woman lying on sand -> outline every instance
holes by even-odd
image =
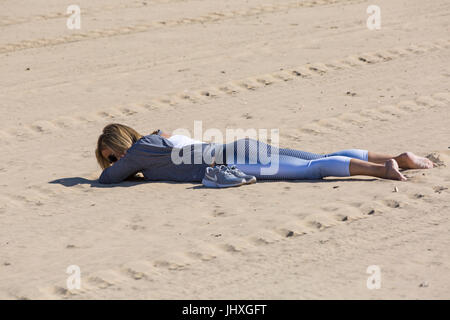
[[[158,130],[147,136],[143,136],[130,127],[119,124],[106,125],[98,139],[96,154],[97,160],[103,171],[98,182],[105,184],[118,183],[141,171],[146,180],[193,182],[202,181],[205,186],[214,187],[222,187],[235,186],[254,182],[258,179],[289,180],[318,179],[329,176],[343,177],[361,175],[404,181],[408,180],[398,169],[429,169],[435,165],[428,159],[406,152],[396,156],[381,154],[358,149],[351,149],[323,155],[290,149],[278,148],[253,139],[240,139],[228,144],[203,143],[182,135],[169,135]],[[190,160],[177,164],[172,159],[173,150],[178,155],[188,154]],[[209,153],[214,161],[206,161],[204,155]],[[267,155],[266,159],[274,159],[271,164],[266,162],[261,155]],[[268,172],[271,166],[277,168],[276,172]]]

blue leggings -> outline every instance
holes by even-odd
[[[227,165],[234,165],[240,170],[247,174],[254,175],[257,179],[286,180],[319,179],[329,176],[345,177],[350,176],[349,167],[351,158],[368,161],[368,150],[352,149],[344,150],[334,153],[321,155],[297,150],[278,148],[253,139],[246,139],[241,139],[225,145],[225,161]]]

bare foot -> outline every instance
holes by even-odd
[[[397,163],[394,159],[391,159],[387,161],[386,160],[385,165],[386,170],[385,177],[388,179],[404,181],[408,180],[407,179],[399,170],[399,167]]]
[[[398,157],[398,161],[401,163],[401,167],[405,169],[430,169],[434,167],[435,165],[432,161],[426,158],[417,156],[411,152],[405,152]]]

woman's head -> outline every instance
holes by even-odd
[[[129,148],[143,136],[133,129],[125,125],[119,124],[110,124],[103,128],[103,133],[99,136],[95,152],[97,160],[101,168],[104,169],[110,166],[114,162],[123,157]]]

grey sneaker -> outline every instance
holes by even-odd
[[[237,177],[228,169],[224,169],[220,167],[216,166],[217,167],[207,167],[205,171],[205,175],[201,183],[206,187],[216,188],[220,188],[233,187],[242,185],[246,183],[245,179]]]
[[[232,167],[227,167],[235,176],[239,178],[243,178],[246,182],[244,183],[249,184],[256,183],[257,180],[255,176],[245,174],[245,173],[240,170],[234,165],[230,166]]]

